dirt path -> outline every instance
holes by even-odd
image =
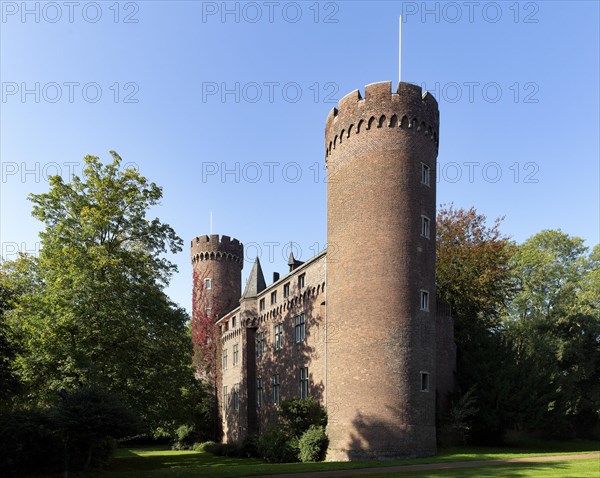
[[[328,471],[266,475],[257,476],[251,478],[328,478],[354,476],[373,474],[396,473],[412,472],[434,470],[461,468],[472,468],[494,466],[515,463],[534,463],[571,460],[600,458],[600,453],[591,453],[587,454],[558,455],[546,456],[534,456],[519,458],[489,460],[467,461],[441,463],[408,465],[404,465],[385,467],[366,468]]]

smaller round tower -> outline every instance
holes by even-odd
[[[228,236],[210,235],[203,235],[193,239],[191,243],[191,256],[194,277],[193,284],[193,294],[194,312],[199,308],[216,320],[238,306],[241,295],[241,273],[243,266],[243,244],[239,241]]]

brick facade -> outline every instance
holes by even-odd
[[[344,97],[326,119],[325,152],[328,171],[327,238],[329,248],[272,284],[241,296],[237,288],[238,306],[217,318],[220,334],[219,363],[226,353],[227,367],[219,367],[217,386],[225,441],[235,441],[250,433],[262,431],[275,418],[276,400],[308,394],[321,400],[328,410],[329,460],[375,459],[431,455],[436,453],[436,395],[444,395],[452,388],[455,356],[452,319],[447,311],[436,315],[435,276],[436,159],[438,150],[439,116],[436,99],[413,84],[401,83],[393,93],[390,82],[367,85],[364,99],[357,90]],[[231,283],[232,269],[217,261],[211,270],[224,267],[223,277]]]

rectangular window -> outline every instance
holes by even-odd
[[[277,300],[277,291],[275,291],[271,293],[271,305],[272,305],[276,304]]]
[[[305,315],[304,313],[295,317],[295,342],[300,343],[305,340],[306,330],[305,319]]]
[[[205,289],[209,290],[212,289],[212,279],[210,278],[206,278],[205,281]]]
[[[285,284],[283,288],[283,297],[285,298],[289,297],[290,293],[290,284],[289,282]]]
[[[263,401],[263,379],[258,377],[256,385],[256,394],[257,406],[259,409],[262,405]]]
[[[239,359],[239,355],[238,344],[234,344],[233,347],[233,366],[236,366],[238,363]]]
[[[263,332],[257,332],[256,335],[256,356],[259,357],[263,355],[265,346],[265,333]]]
[[[430,186],[430,168],[427,164],[421,163],[421,183],[427,186]]]
[[[429,373],[427,372],[421,372],[421,391],[424,392],[428,392],[429,390]]]
[[[280,381],[279,374],[275,374],[274,376],[273,374],[272,389],[272,395],[273,403],[275,404],[279,404],[280,402]]]
[[[237,323],[236,316],[233,316],[231,320],[232,325],[232,329],[236,327]]]
[[[259,309],[260,311],[264,311],[265,309],[265,300],[263,297],[259,302]]]
[[[276,324],[274,330],[274,346],[275,350],[281,350],[283,347],[283,324],[279,323],[281,324]]]
[[[211,308],[207,308],[209,307],[205,308],[205,316],[209,318],[211,317]]]
[[[299,369],[299,395],[302,400],[308,397],[308,386],[309,380],[308,371],[308,367],[303,367]]]
[[[429,218],[425,216],[421,216],[422,221],[422,225],[421,236],[422,236],[428,239],[430,238],[430,220]]]
[[[227,386],[223,386],[223,410],[225,413],[228,409],[228,391]]]
[[[420,309],[425,311],[429,311],[429,292],[425,290],[421,290],[420,293]]]
[[[298,278],[298,288],[300,289],[304,288],[305,284],[305,274],[301,274]]]
[[[239,384],[235,384],[233,387],[232,392],[232,407],[234,411],[238,411],[239,409]]]
[[[222,352],[222,367],[223,369],[227,369],[227,350],[225,347]]]

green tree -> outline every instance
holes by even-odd
[[[119,155],[112,151],[113,162],[104,166],[97,157],[87,155],[82,177],[74,176],[68,183],[58,176],[50,178],[50,192],[30,195],[34,216],[46,226],[40,234],[42,245],[39,257],[31,267],[31,279],[37,286],[24,294],[9,315],[11,327],[20,332],[23,348],[17,359],[21,379],[32,402],[40,404],[53,402],[57,389],[75,390],[87,386],[99,387],[125,397],[129,406],[147,419],[150,424],[157,426],[175,415],[191,376],[191,341],[187,328],[188,316],[184,310],[169,300],[164,290],[177,267],[162,256],[168,252],[175,253],[181,250],[182,242],[171,227],[157,218],[149,219],[146,214],[162,199],[162,189],[132,169],[122,169]]]
[[[600,320],[598,302],[600,285],[599,250],[597,245],[590,256],[582,238],[570,236],[559,230],[545,230],[533,236],[519,246],[514,257],[515,274],[518,280],[518,291],[509,309],[509,315],[506,321],[507,331],[517,351],[517,364],[527,361],[533,374],[543,378],[545,385],[544,394],[540,395],[539,390],[534,390],[539,396],[543,413],[541,421],[532,422],[530,417],[523,423],[530,428],[541,426],[548,433],[563,437],[577,435],[590,436],[599,425],[600,395]]]

